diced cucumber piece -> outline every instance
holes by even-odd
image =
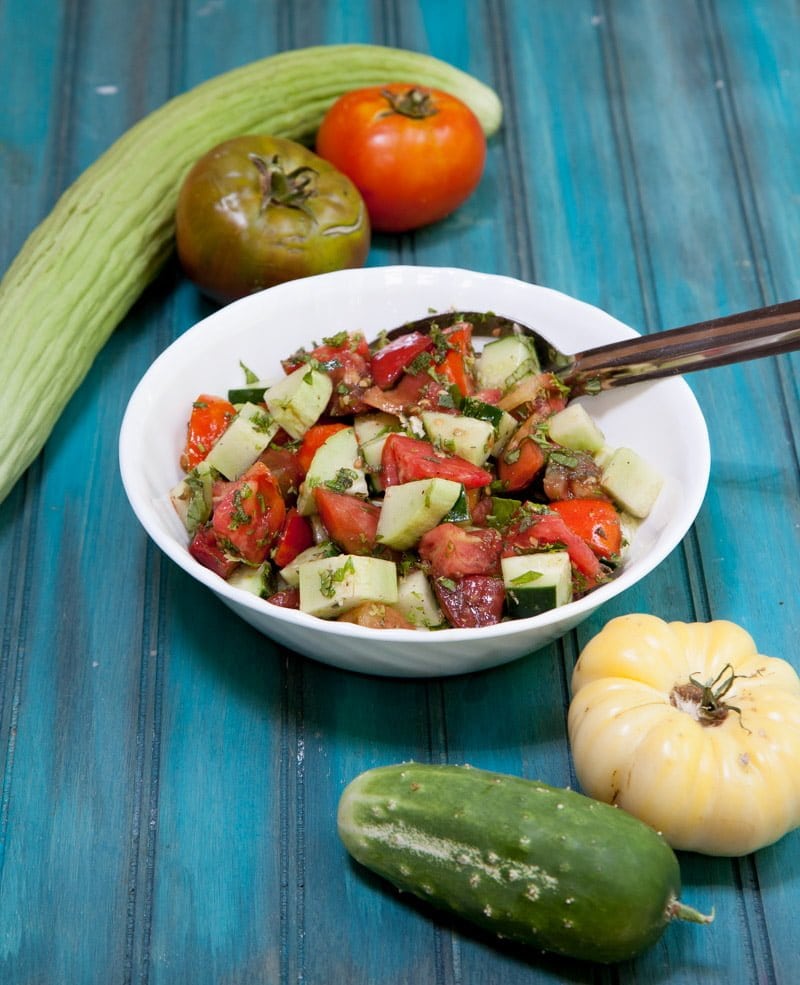
[[[273,579],[271,565],[267,561],[256,567],[243,564],[236,569],[227,580],[229,584],[259,597],[263,598],[271,593]]]
[[[634,451],[625,447],[616,449],[603,468],[600,481],[602,488],[621,508],[637,518],[644,518],[649,515],[663,485],[663,478],[659,472]]]
[[[380,478],[383,446],[390,433],[401,431],[400,420],[392,414],[380,412],[366,414],[356,415],[353,424],[362,459],[368,476],[369,485],[374,492],[381,492],[383,487]]]
[[[336,557],[320,559],[303,564],[299,569],[300,611],[322,618],[333,618],[365,602],[378,602],[393,605],[398,600],[397,571],[394,562],[378,558],[353,555],[341,555]]]
[[[271,414],[281,427],[294,439],[299,439],[318,419],[325,409],[332,394],[332,382],[329,375],[309,366],[302,366],[269,388],[263,396]]]
[[[548,425],[549,437],[555,443],[572,450],[581,451],[586,451],[592,454],[599,452],[605,446],[605,437],[600,429],[583,405],[576,403],[570,403],[567,407],[553,415],[549,420]]]
[[[369,492],[364,468],[354,429],[350,426],[335,432],[318,448],[312,459],[298,495],[297,508],[300,513],[307,516],[317,512],[312,490],[318,485],[329,484],[338,491],[356,495],[367,496]]]
[[[262,403],[264,399],[264,395],[267,389],[273,385],[275,381],[259,380],[237,387],[228,389],[228,399],[232,404],[237,405],[245,403]]]
[[[486,344],[481,352],[476,358],[476,375],[479,387],[488,389],[499,388],[505,392],[527,375],[540,373],[539,361],[531,341],[521,336],[507,336]]]
[[[494,426],[489,421],[467,416],[430,411],[423,411],[421,417],[426,434],[432,443],[450,454],[454,454],[478,466],[482,466],[489,456],[496,439]]]
[[[462,405],[462,412],[465,416],[474,417],[488,421],[493,425],[495,434],[494,441],[490,450],[490,456],[495,458],[500,454],[519,423],[511,414],[495,405],[484,402],[472,397],[466,397]]]
[[[471,520],[471,513],[466,488],[462,485],[458,498],[452,507],[442,518],[440,522],[459,523],[465,523]]]
[[[280,575],[289,586],[295,588],[299,586],[299,570],[301,566],[309,562],[336,556],[341,553],[339,549],[333,542],[328,540],[308,547],[294,558],[289,564],[280,569]]]
[[[506,593],[507,611],[512,618],[524,618],[537,615],[572,601],[572,573],[569,555],[566,551],[553,551],[533,554],[513,556],[501,559],[501,570]]]
[[[192,536],[209,518],[212,511],[212,487],[218,472],[204,460],[197,464],[169,493],[171,502],[188,533]]]
[[[413,547],[424,533],[436,526],[455,504],[463,487],[460,483],[437,477],[414,481],[389,487],[385,493],[377,528],[377,541],[395,549],[403,550]]]
[[[262,407],[252,403],[245,403],[212,448],[205,460],[210,465],[215,468],[226,478],[230,480],[238,479],[258,458],[278,431],[279,426]]]
[[[445,619],[436,599],[435,593],[428,577],[421,569],[415,568],[400,577],[398,583],[398,597],[396,605],[399,611],[415,626],[421,629],[435,629],[445,624]]]

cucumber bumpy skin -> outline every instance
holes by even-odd
[[[606,963],[627,960],[653,944],[673,918],[705,923],[712,919],[679,902],[680,876],[677,858],[663,838],[645,824],[618,809],[576,793],[518,777],[463,766],[405,763],[372,769],[353,779],[341,796],[338,814],[338,833],[352,857],[402,889],[505,938],[572,957]]]
[[[50,214],[35,228],[0,282],[0,346],[7,371],[0,394],[0,503],[38,454],[67,403],[112,332],[173,251],[174,213],[181,182],[194,161],[216,144],[242,134],[260,132],[304,142],[312,138],[329,106],[347,90],[399,80],[445,90],[465,101],[477,115],[488,137],[501,126],[502,106],[495,92],[477,79],[436,58],[408,50],[367,44],[318,46],[279,53],[219,75],[168,101],[129,129],[64,192]]]

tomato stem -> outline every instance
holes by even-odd
[[[415,119],[424,119],[434,115],[439,111],[430,93],[417,87],[412,87],[405,91],[397,93],[387,89],[382,90],[381,94],[386,98],[391,108],[385,115],[396,113]]]
[[[670,695],[670,701],[673,706],[692,715],[703,726],[718,726],[724,722],[730,711],[736,712],[741,719],[741,709],[724,701],[724,697],[730,690],[736,678],[742,676],[735,673],[733,666],[729,663],[725,665],[716,678],[706,683],[697,680],[694,675],[690,676],[688,683],[675,685]]]
[[[306,202],[315,192],[314,182],[317,172],[309,166],[301,166],[290,172],[286,171],[276,154],[269,161],[254,152],[247,156],[259,173],[259,185],[261,193],[261,202],[260,211],[264,213],[271,204],[275,204],[298,209],[314,219],[313,215]]]

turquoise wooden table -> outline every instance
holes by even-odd
[[[798,471],[800,356],[784,356],[690,377],[708,421],[714,462],[705,505],[685,541],[656,572],[559,643],[497,670],[440,681],[373,679],[335,670],[285,651],[251,630],[161,555],[140,530],[123,494],[116,461],[119,424],[133,387],[157,353],[211,308],[170,264],[105,346],[40,455],[0,507],[0,977],[8,985],[282,985],[479,985],[557,982],[782,984],[797,982],[800,953],[800,832],[739,861],[681,854],[686,900],[717,915],[710,928],[672,925],[658,944],[634,961],[609,969],[499,946],[404,899],[351,864],[334,831],[337,798],[348,780],[367,767],[407,759],[465,762],[565,785],[575,784],[565,731],[567,681],[581,645],[613,615],[640,610],[679,620],[731,618],[751,631],[762,651],[800,664],[796,642],[800,506]],[[431,52],[495,86],[505,103],[505,126],[491,142],[485,177],[475,197],[449,220],[412,235],[377,237],[368,262],[454,265],[513,275],[576,295],[646,332],[795,297],[800,293],[800,9],[796,0],[467,0],[141,1],[4,0],[0,5],[0,269],[4,269],[62,190],[133,122],[177,93],[228,68],[280,50],[326,42],[376,42]],[[0,386],[15,368],[0,354]]]

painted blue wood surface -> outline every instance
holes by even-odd
[[[466,761],[566,785],[574,782],[565,731],[567,682],[580,647],[610,616],[638,609],[677,619],[734,618],[749,629],[764,650],[800,665],[795,642],[798,612],[794,588],[800,545],[798,461],[800,357],[794,355],[691,377],[711,431],[713,460],[709,494],[693,531],[660,569],[557,645],[498,670],[439,682],[372,680],[304,661],[247,628],[160,555],[137,526],[124,498],[116,464],[117,434],[126,400],[151,359],[210,308],[171,266],[142,299],[104,349],[37,460],[0,510],[0,983],[136,984],[481,985],[546,982],[793,983],[800,949],[800,834],[744,860],[681,857],[687,899],[718,914],[709,930],[677,925],[638,960],[612,970],[498,947],[399,897],[350,863],[335,836],[335,806],[346,781],[366,767],[408,758]],[[368,262],[458,265],[523,277],[573,294],[646,331],[798,296],[800,288],[800,177],[798,101],[800,11],[795,0],[644,0],[454,0],[403,2],[237,0],[126,4],[109,0],[6,0],[0,7],[0,181],[0,270],[65,186],[135,120],[174,94],[232,66],[290,47],[327,42],[378,42],[431,51],[495,85],[506,105],[506,125],[491,143],[485,179],[472,199],[445,223],[404,237],[377,237]],[[14,369],[0,359],[0,381]]]

